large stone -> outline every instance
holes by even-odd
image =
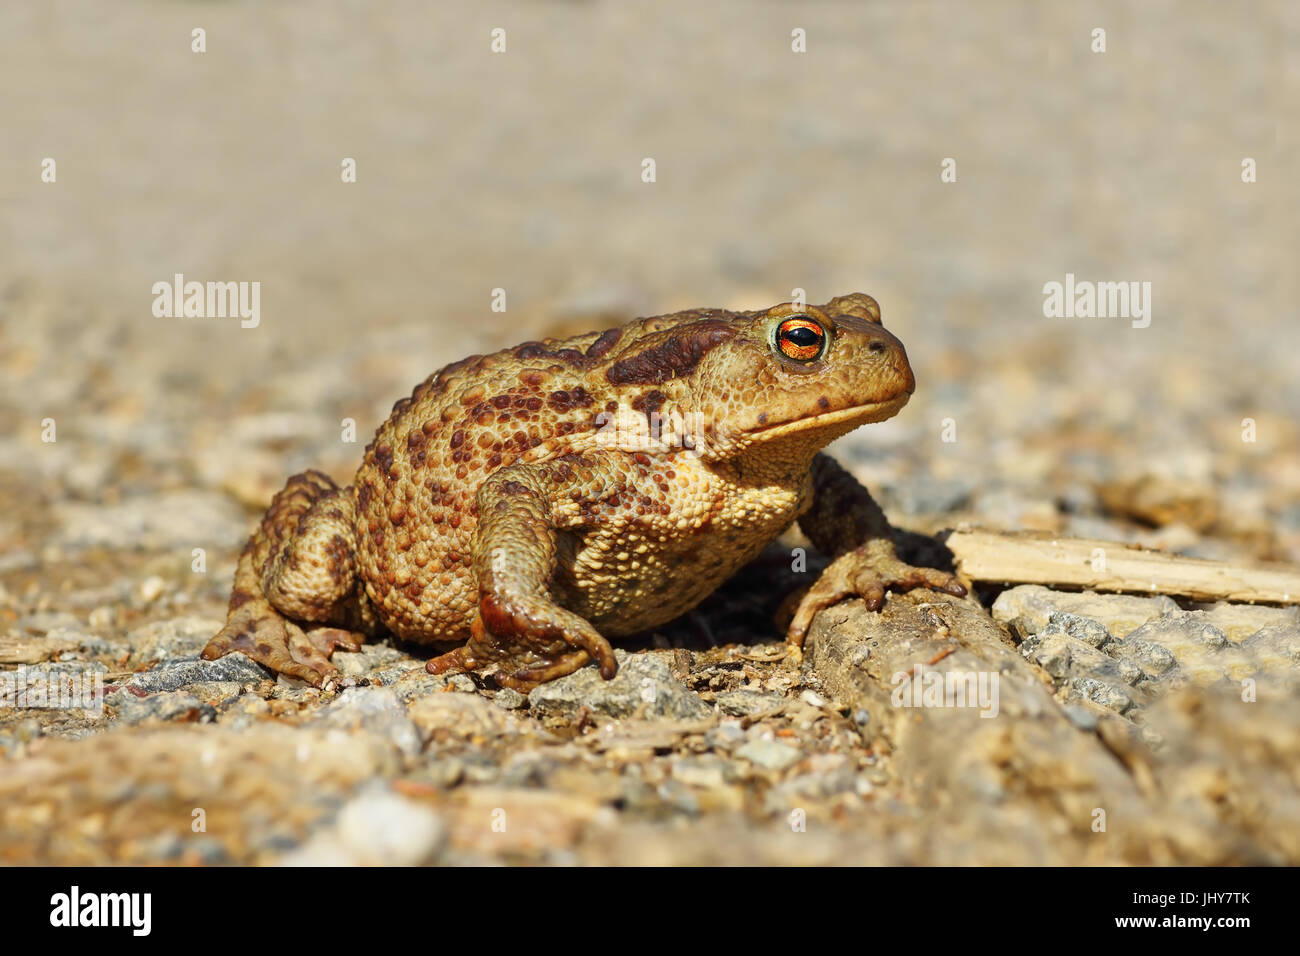
[[[151,623],[133,630],[129,636],[132,660],[138,665],[175,659],[196,658],[209,641],[223,626],[223,621],[215,618],[195,616],[181,616]]]
[[[195,695],[185,691],[164,691],[139,697],[127,690],[122,690],[106,696],[106,704],[118,721],[125,724],[139,724],[152,721],[170,722],[211,721],[217,714],[211,705],[199,700]]]
[[[233,682],[245,686],[256,685],[270,676],[266,670],[241,653],[235,652],[212,661],[197,658],[166,661],[154,669],[135,673],[126,681],[127,685],[152,693],[182,689],[194,683],[209,682]]]
[[[1039,585],[1021,585],[1002,592],[994,602],[991,612],[994,619],[1004,624],[1020,618],[1026,623],[1028,633],[1036,633],[1046,628],[1053,613],[1064,612],[1101,623],[1113,637],[1122,637],[1151,620],[1180,609],[1169,597],[1142,597],[1114,594],[1100,594],[1092,591],[1076,592],[1055,591]]]
[[[595,713],[613,717],[657,717],[677,719],[703,718],[711,713],[710,706],[673,675],[670,664],[671,655],[660,652],[649,652],[633,655],[617,649],[619,669],[613,680],[604,680],[595,667],[584,667],[570,675],[537,687],[529,695],[530,708],[534,715],[544,717],[570,717],[584,707]]]

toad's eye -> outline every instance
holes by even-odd
[[[822,327],[812,320],[801,318],[790,318],[780,324],[776,332],[776,343],[782,354],[790,358],[802,361],[811,361],[820,357],[824,350],[826,339],[826,334]]]

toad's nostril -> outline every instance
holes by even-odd
[[[880,341],[873,341],[869,346],[869,350],[876,353],[886,352],[886,344]]]

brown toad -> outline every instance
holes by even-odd
[[[351,486],[341,488],[318,471],[294,476],[277,496],[240,558],[226,624],[203,651],[208,660],[237,649],[272,669],[322,685],[337,673],[329,654],[384,629],[408,641],[465,643],[428,662],[433,673],[493,667],[499,684],[524,690],[595,661],[608,679],[617,669],[608,639],[655,628],[695,606],[795,520],[814,545],[836,559],[802,600],[787,636],[795,658],[815,612],[855,593],[879,608],[886,589],[929,585],[957,595],[965,591],[949,573],[906,565],[895,556],[891,528],[866,490],[819,449],[856,426],[893,417],[909,399],[915,382],[902,344],[880,324],[879,306],[869,295],[852,294],[800,310],[789,303],[752,313],[702,309],[637,320],[621,328],[521,346],[451,364],[419,385],[379,429]]]

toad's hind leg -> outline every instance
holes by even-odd
[[[208,661],[237,650],[274,671],[322,686],[338,672],[329,659],[334,649],[359,650],[361,635],[375,630],[373,612],[357,585],[354,561],[354,509],[350,488],[341,489],[323,473],[310,471],[292,477],[274,499],[260,526],[244,548],[239,561],[225,626],[212,638],[201,655]]]

